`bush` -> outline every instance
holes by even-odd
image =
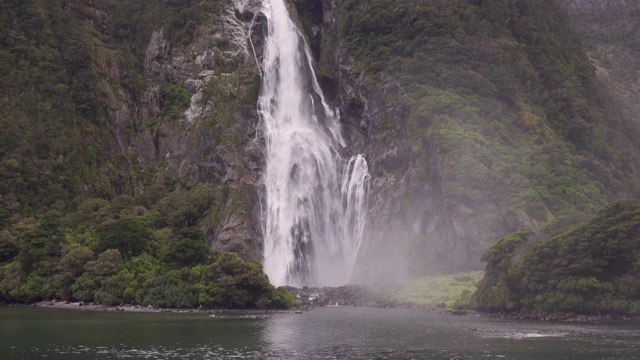
[[[12,298],[19,302],[30,303],[55,298],[56,290],[52,278],[40,276],[32,273],[27,277],[26,281],[22,283],[15,289],[10,291],[10,294]]]
[[[482,259],[487,262],[484,277],[473,297],[476,308],[491,310],[529,310],[586,313],[624,314],[634,311],[640,282],[637,271],[640,258],[640,201],[618,201],[605,207],[590,219],[562,232],[548,236],[540,241],[523,248],[522,232],[517,232],[502,239],[488,249]],[[517,259],[512,255],[517,247],[523,251]]]
[[[128,218],[119,220],[105,226],[99,234],[98,239],[97,252],[101,252],[110,249],[116,249],[127,258],[138,256],[148,249],[151,232],[146,226],[140,218],[136,218],[132,219]]]
[[[204,263],[210,255],[210,251],[205,241],[203,232],[196,227],[186,228],[181,230],[180,236],[171,238],[168,243],[160,249],[159,258],[167,264],[173,267],[189,267]]]
[[[204,271],[203,278],[204,282],[213,282],[217,283],[217,291],[215,297],[216,304],[221,307],[236,308],[245,308],[257,306],[259,300],[265,296],[268,298],[272,295],[272,287],[263,271],[260,263],[255,260],[243,261],[237,253],[219,253],[216,261]],[[270,305],[267,300],[263,298],[260,303],[261,307]]]
[[[191,227],[196,226],[198,222],[210,208],[216,197],[217,191],[209,184],[199,184],[195,189],[187,191],[175,191],[169,194],[156,204],[155,209],[159,212],[164,223],[175,228]]]
[[[172,270],[167,272],[159,272],[145,283],[145,294],[143,304],[158,307],[183,308],[195,308],[198,304],[198,296],[199,294],[198,287],[184,278],[184,273],[180,270]]]

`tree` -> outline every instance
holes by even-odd
[[[117,274],[124,269],[124,262],[121,253],[115,249],[108,249],[97,256],[96,260],[88,261],[84,267],[84,273],[78,277],[71,287],[72,296],[79,300],[87,302],[93,301],[104,280],[109,277]]]
[[[70,300],[72,294],[71,287],[76,280],[84,271],[84,267],[94,256],[93,252],[88,248],[84,246],[79,246],[69,251],[61,258],[56,267],[56,273],[53,277],[55,285],[57,289],[57,294],[61,299]]]
[[[193,227],[181,229],[180,236],[172,238],[160,251],[160,259],[171,266],[176,267],[190,267],[199,264],[204,263],[208,258],[210,251],[206,244],[203,233],[199,228]]]
[[[20,250],[18,240],[13,236],[6,230],[2,230],[0,233],[0,263],[12,260],[14,256],[18,254],[19,250]]]
[[[203,282],[216,282],[218,285],[215,299],[218,306],[233,308],[242,308],[253,307],[261,296],[271,292],[272,287],[266,275],[263,271],[260,263],[255,260],[243,261],[237,253],[219,253],[216,261],[204,271],[203,278]]]
[[[116,221],[105,226],[99,235],[98,240],[97,251],[101,252],[110,249],[117,249],[126,258],[130,258],[139,255],[148,249],[151,232],[139,218],[129,218]]]
[[[31,272],[36,264],[49,258],[60,255],[60,245],[64,237],[61,228],[61,215],[56,212],[48,212],[43,217],[35,228],[25,234],[20,243],[20,250],[17,256],[17,260],[21,263],[23,270],[27,273]]]

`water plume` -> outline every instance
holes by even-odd
[[[349,282],[362,238],[366,217],[369,175],[366,161],[360,154],[344,161],[335,149],[345,145],[337,114],[326,102],[314,72],[311,54],[302,34],[290,18],[284,0],[263,1],[263,12],[269,23],[264,58],[263,80],[258,106],[264,128],[266,163],[265,176],[265,202],[263,227],[264,239],[264,268],[272,283],[279,285],[342,285]]]

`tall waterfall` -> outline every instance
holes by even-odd
[[[264,233],[264,269],[275,285],[342,285],[349,282],[361,242],[366,219],[367,192],[369,177],[367,163],[361,155],[355,156],[348,161],[342,160],[335,147],[344,145],[337,114],[327,105],[313,69],[310,51],[300,31],[290,19],[284,0],[268,0],[263,2],[263,11],[268,21],[268,30],[264,61],[263,81],[258,107],[263,122],[266,144],[265,201],[263,229]]]

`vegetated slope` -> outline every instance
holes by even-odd
[[[43,214],[47,209],[64,213],[73,212],[86,200],[96,198],[109,200],[118,195],[140,196],[153,184],[166,186],[168,190],[187,190],[197,183],[216,184],[217,197],[206,221],[204,211],[195,215],[206,230],[207,241],[218,250],[236,250],[256,257],[257,219],[252,215],[257,199],[255,184],[261,161],[260,149],[253,144],[257,122],[255,110],[259,79],[254,59],[247,51],[250,17],[239,19],[232,1],[197,2],[151,1],[30,1],[3,1],[0,14],[3,47],[0,51],[0,65],[5,75],[0,88],[0,119],[3,127],[1,147],[0,177],[1,199],[0,226],[9,228],[23,220]]]
[[[553,1],[410,1],[293,1],[318,60],[322,83],[332,101],[340,108],[350,153],[365,152],[372,168],[371,225],[358,268],[362,280],[394,275],[436,273],[479,268],[478,260],[488,243],[525,224],[535,229],[588,212],[614,198],[638,196],[638,131],[633,112],[618,112],[618,101],[600,85],[563,10]],[[27,247],[26,237],[51,209],[62,214],[63,246],[50,255],[59,258],[78,245],[97,253],[98,235],[115,222],[140,221],[153,235],[145,252],[159,257],[158,249],[185,238],[179,233],[182,226],[203,229],[207,244],[215,250],[235,250],[248,257],[260,257],[259,200],[257,194],[263,154],[255,143],[258,122],[255,105],[259,87],[258,61],[261,55],[261,18],[254,18],[259,1],[117,1],[104,0],[10,1],[0,3],[0,123],[0,226],[3,269],[18,263],[17,254]],[[30,274],[24,267],[18,279],[25,282]]]
[[[587,54],[596,68],[596,75],[610,92],[615,95],[619,112],[623,117],[634,118],[637,126],[640,121],[640,105],[637,100],[640,95],[640,80],[637,70],[640,66],[640,4],[636,1],[619,0],[598,2],[579,0],[562,0],[569,12],[572,24],[582,38]]]
[[[567,13],[556,1],[421,1],[344,1],[325,1],[320,5],[298,5],[300,15],[307,14],[306,28],[316,46],[326,84],[336,84],[336,101],[342,107],[352,145],[369,158],[372,174],[372,229],[359,266],[363,278],[383,277],[389,274],[448,272],[480,267],[477,260],[488,243],[526,224],[538,231],[546,225],[590,212],[611,200],[640,195],[640,133],[632,115],[618,111],[616,98],[603,87],[571,26]],[[319,8],[325,17],[313,22]]]
[[[495,311],[566,312],[597,314],[640,314],[640,201],[624,201],[620,200],[600,210],[595,217],[564,231],[537,241],[529,229],[520,230],[500,240],[489,248],[482,258],[486,263],[485,276],[473,297],[476,308]]]
[[[0,301],[31,302],[46,299],[94,301],[107,304],[127,302],[177,307],[210,306],[241,307],[287,307],[287,293],[271,287],[258,262],[222,255],[211,257],[209,247],[217,251],[235,250],[247,257],[258,257],[255,180],[262,160],[259,149],[252,142],[257,124],[255,109],[259,78],[254,58],[247,50],[252,13],[241,15],[231,1],[141,1],[79,0],[55,1],[26,0],[0,3],[0,185]]]

